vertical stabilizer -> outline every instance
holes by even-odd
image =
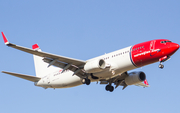
[[[56,71],[57,69],[58,71],[58,68],[53,66],[48,67],[49,64],[44,62],[43,59],[43,57],[38,57],[40,56],[33,55],[34,59],[34,62],[36,74],[37,77],[42,77],[47,75],[51,73]],[[41,50],[37,44],[35,44],[32,46],[32,50],[33,49],[37,51],[41,51]]]

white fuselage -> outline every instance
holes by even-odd
[[[99,79],[104,79],[108,79],[118,75],[129,70],[135,69],[136,68],[133,64],[131,60],[131,48],[132,46],[125,48],[109,53],[89,60],[87,61],[98,59],[104,59],[106,63],[106,65],[110,67],[110,68],[105,69],[102,71],[97,73],[93,73],[94,77],[95,76],[100,78],[98,79],[92,79],[90,76],[89,78],[92,82],[99,81]],[[60,72],[63,70],[58,68],[60,67],[57,67],[57,71],[56,71],[53,73],[48,74],[41,79],[41,80],[35,83],[36,86],[39,86],[47,88],[65,88],[77,86],[82,84],[81,79],[81,78],[75,75],[73,75],[74,72],[67,70],[62,73]]]

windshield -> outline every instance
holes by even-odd
[[[172,41],[161,41],[161,43],[165,43],[170,42]]]

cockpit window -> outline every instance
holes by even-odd
[[[170,42],[172,41],[161,41],[161,43],[165,43]]]

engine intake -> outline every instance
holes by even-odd
[[[144,72],[138,71],[140,72],[133,72],[128,74],[129,76],[125,78],[125,83],[128,85],[132,85],[142,82],[146,79],[146,76]]]
[[[97,60],[88,61],[84,66],[84,70],[88,73],[94,73],[99,72],[106,68],[106,64],[104,60],[102,59],[95,59]]]

